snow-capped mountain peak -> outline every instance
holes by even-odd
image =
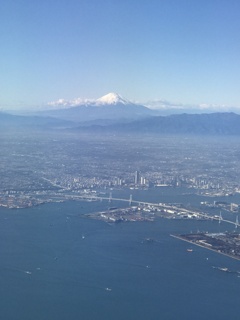
[[[122,105],[132,105],[134,104],[130,101],[124,98],[120,95],[116,93],[109,93],[97,99],[85,99],[79,98],[71,100],[60,99],[56,101],[49,102],[48,105],[49,106],[53,109],[65,109],[73,107],[77,107],[84,106],[84,107],[89,106],[93,106]]]
[[[131,104],[131,102],[126,99],[123,98],[123,97],[116,93],[110,93],[96,100],[96,105],[111,105],[122,104],[126,105],[127,104]]]

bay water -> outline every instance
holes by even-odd
[[[69,202],[62,203],[51,203],[36,207],[12,210],[0,208],[0,310],[1,320],[60,320],[123,319],[127,320],[158,319],[166,320],[183,319],[203,319],[238,320],[240,312],[240,278],[237,273],[224,272],[212,267],[226,267],[234,271],[240,271],[240,262],[230,258],[202,248],[193,246],[170,236],[170,234],[177,234],[204,231],[218,232],[228,230],[233,230],[233,226],[210,221],[172,220],[157,218],[155,222],[145,222],[110,224],[88,218],[85,214],[107,209],[110,205],[107,201],[97,202]],[[133,199],[157,202],[178,202],[198,205],[205,197],[169,188],[160,188],[156,190],[145,191],[141,190],[113,191],[113,197],[122,197],[129,198],[129,193],[133,193]],[[121,202],[112,202],[111,206],[122,207],[128,205]],[[191,247],[193,252],[186,251]],[[150,238],[154,241],[145,240]]]

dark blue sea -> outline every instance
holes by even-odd
[[[212,267],[226,267],[234,271],[240,271],[240,261],[235,260],[200,247],[194,247],[192,252],[188,252],[189,244],[171,237],[170,234],[187,233],[201,231],[218,231],[233,230],[233,226],[218,222],[171,220],[158,218],[155,222],[123,223],[110,225],[100,221],[88,219],[85,214],[109,208],[107,200],[102,202],[78,202],[54,203],[26,209],[8,210],[0,207],[0,317],[5,320],[90,320],[94,319],[137,320],[213,319],[224,320],[228,319],[235,320],[239,319],[240,309],[239,299],[240,295],[240,278],[237,273],[226,273]],[[199,204],[203,197],[168,188],[160,188],[153,191],[113,191],[113,196],[119,195],[129,197],[129,193],[133,193],[133,198],[158,202],[177,202]],[[119,202],[113,202],[113,206],[124,206]],[[152,237],[153,242],[144,240]]]

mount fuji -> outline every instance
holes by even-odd
[[[98,106],[105,105],[115,105],[120,104],[125,105],[134,104],[128,100],[124,98],[120,95],[116,93],[109,93],[100,98],[96,100],[96,105],[100,105]]]
[[[81,122],[102,120],[113,121],[130,121],[144,118],[156,115],[157,112],[146,107],[142,105],[136,104],[124,98],[120,95],[116,93],[108,93],[102,97],[95,100],[86,100],[78,99],[69,101],[61,99],[55,102],[51,102],[50,104],[55,110],[47,110],[39,112],[41,115],[48,116],[60,119],[77,122]]]

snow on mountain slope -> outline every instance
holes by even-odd
[[[132,104],[129,100],[125,99],[120,95],[116,93],[110,93],[100,98],[95,101],[96,105],[109,105],[124,104],[122,105]]]

